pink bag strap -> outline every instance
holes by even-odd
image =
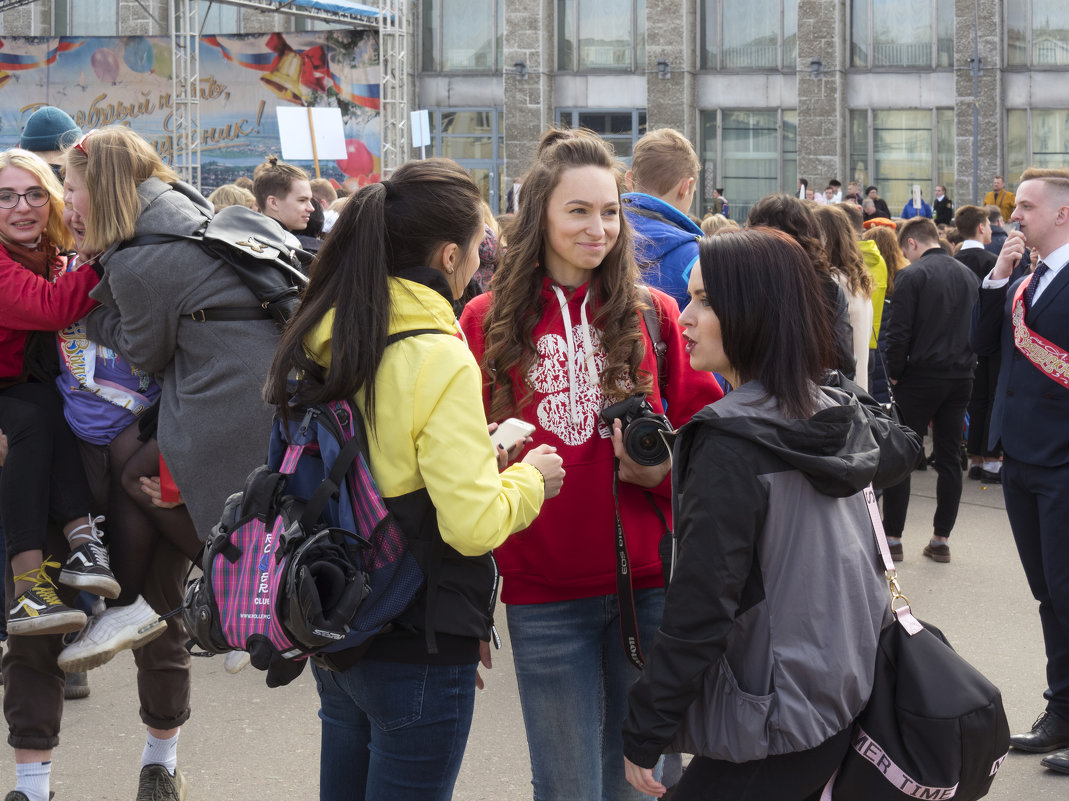
[[[911,613],[908,599],[902,592],[898,581],[896,569],[888,547],[874,490],[871,484],[862,491],[867,504],[875,541],[883,562],[884,574],[888,582],[891,595],[891,610],[897,622],[901,625],[911,637],[923,630],[922,624]]]

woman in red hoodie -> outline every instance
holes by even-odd
[[[663,577],[658,547],[670,517],[669,460],[649,466],[636,463],[625,449],[621,420],[608,425],[600,418],[605,407],[641,394],[676,427],[723,394],[711,375],[690,370],[673,300],[657,290],[639,290],[631,234],[621,210],[613,154],[606,143],[588,131],[547,131],[524,183],[525,202],[509,234],[509,247],[495,276],[492,293],[475,298],[466,307],[460,324],[488,379],[484,397],[490,421],[516,416],[536,426],[532,444],[553,444],[563,458],[570,478],[559,497],[547,503],[534,523],[495,551],[504,579],[503,592],[532,764],[535,800],[612,798],[616,801],[643,797],[624,782],[621,733],[628,686],[638,677],[639,642],[652,642],[664,605]],[[665,374],[659,374],[653,342],[644,320],[645,297],[651,299],[659,323],[656,340],[667,346]],[[617,521],[626,545],[618,572]],[[618,470],[618,503],[614,503],[614,467]]]
[[[14,149],[0,153],[0,426],[10,442],[5,468],[0,474],[0,510],[16,594],[7,613],[9,634],[47,634],[77,631],[87,623],[85,614],[61,604],[47,568],[60,568],[59,562],[43,559],[48,517],[62,527],[72,551],[59,576],[63,583],[113,598],[120,589],[111,572],[95,518],[89,517],[90,495],[75,438],[64,420],[60,397],[49,379],[32,375],[25,356],[31,331],[55,332],[85,315],[96,304],[87,295],[99,280],[90,266],[56,277],[65,263],[59,252],[72,244],[63,222],[63,191],[50,166],[30,151]],[[47,348],[55,349],[50,335]]]

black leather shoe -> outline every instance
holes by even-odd
[[[1069,722],[1049,712],[1044,712],[1037,719],[1029,733],[1011,735],[1010,740],[1011,746],[1018,750],[1033,753],[1045,753],[1069,747]],[[1062,755],[1062,763],[1069,769],[1069,751]]]
[[[1040,761],[1042,765],[1052,770],[1069,775],[1069,748],[1049,755]]]
[[[984,484],[1001,484],[1001,471],[996,471],[992,472],[985,469],[981,471],[981,479]]]
[[[978,465],[972,465],[969,469],[968,474],[968,478],[974,480],[980,480],[982,476],[982,466]]]

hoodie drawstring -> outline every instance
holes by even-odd
[[[558,300],[562,314],[568,351],[567,363],[569,376],[569,411],[573,426],[578,426],[580,422],[576,400],[575,347],[572,331],[572,324],[567,299],[560,287],[554,284],[552,288]],[[585,362],[591,386],[597,386],[598,380],[594,357],[594,351],[590,334],[586,311],[589,294],[585,295],[580,308],[581,328],[586,353]]]

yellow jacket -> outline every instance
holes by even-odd
[[[419,329],[435,329],[449,336],[428,334],[408,337],[387,347],[375,379],[376,418],[367,420],[371,471],[382,496],[392,510],[406,499],[418,504],[424,492],[434,510],[443,541],[465,557],[485,554],[502,543],[512,533],[526,528],[537,515],[544,498],[544,486],[537,469],[523,463],[513,464],[499,474],[483,408],[479,367],[462,339],[450,304],[437,291],[414,281],[390,278],[391,306],[390,334]],[[329,368],[333,309],[306,340],[306,346],[315,360]],[[355,400],[362,413],[366,412],[362,393]]]
[[[1001,192],[997,193],[992,190],[985,194],[983,204],[985,205],[993,205],[999,207],[1004,222],[1009,222],[1012,215],[1015,209],[1015,194],[1004,188]]]
[[[888,272],[886,264],[875,242],[868,240],[862,240],[858,243],[861,250],[865,264],[873,279],[874,285],[871,297],[871,301],[873,309],[873,332],[870,331],[869,350],[877,348],[877,339],[881,325],[887,286]]]

